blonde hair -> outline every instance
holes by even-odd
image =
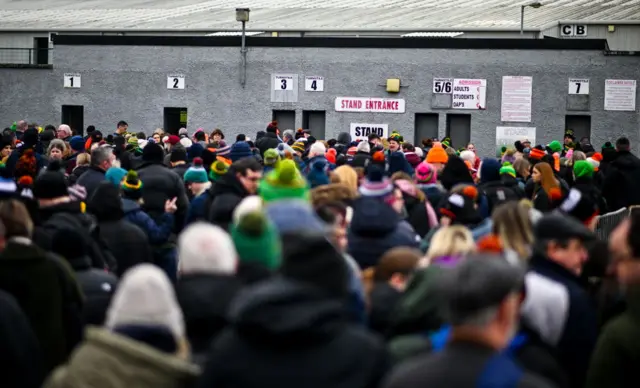
[[[4,227],[4,238],[19,237],[24,237],[31,238],[33,233],[34,226],[30,215],[25,205],[21,202],[14,199],[0,202],[0,221]]]
[[[469,229],[460,225],[441,227],[433,236],[428,250],[426,256],[429,261],[439,257],[465,255],[474,252],[476,247],[473,237]]]
[[[525,260],[529,257],[530,253],[529,249],[534,242],[533,226],[529,214],[530,205],[522,201],[518,202],[512,201],[498,206],[494,211],[492,216],[493,226],[493,233],[497,235],[502,242],[504,248],[512,250],[517,253],[521,260]]]
[[[349,188],[349,189],[353,194],[354,197],[357,196],[358,190],[358,175],[356,171],[350,166],[346,165],[342,165],[334,170],[332,174],[339,178],[339,183]]]
[[[90,155],[91,154],[85,153],[81,153],[77,155],[76,160],[76,166],[78,166],[89,165],[91,160]]]

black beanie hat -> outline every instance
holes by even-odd
[[[38,140],[38,135],[39,137],[38,131],[36,128],[30,127],[24,132],[22,140],[25,146],[33,146],[37,144]]]
[[[177,147],[171,150],[170,158],[170,162],[187,161],[187,154],[186,150],[182,147]]]
[[[162,162],[164,158],[164,152],[161,146],[155,143],[149,143],[142,149],[142,160],[148,162]]]
[[[63,172],[61,170],[62,167],[60,161],[54,160],[47,166],[46,170],[39,174],[36,179],[34,185],[34,196],[38,199],[53,199],[68,196],[68,191],[67,186]]]
[[[558,208],[558,210],[566,214],[575,218],[582,223],[588,225],[599,213],[599,209],[597,199],[593,197],[590,193],[581,191],[575,188],[572,188],[565,199]]]
[[[64,228],[55,232],[53,236],[51,250],[55,253],[63,257],[68,260],[71,260],[83,257],[87,255],[87,241],[84,234],[78,232],[77,230],[69,228]]]
[[[287,278],[310,285],[321,291],[325,294],[334,298],[345,299],[349,293],[348,285],[349,281],[348,268],[345,259],[328,240],[323,234],[315,233],[295,233],[295,238],[287,239],[290,243],[285,244],[283,248],[283,262],[280,269],[281,273]]]

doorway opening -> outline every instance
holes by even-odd
[[[62,105],[61,112],[61,123],[69,125],[71,129],[73,134],[83,136],[84,134],[84,107],[81,105]]]
[[[288,129],[292,129],[295,131],[296,127],[295,126],[295,110],[273,110],[272,119],[278,122],[278,127],[281,132]]]
[[[312,136],[313,136],[317,139],[325,139],[325,129],[326,111],[303,111],[303,128],[309,130]]]
[[[49,64],[49,37],[35,37],[34,40],[34,51],[35,57],[32,59],[33,63],[40,65]]]
[[[589,139],[590,144],[591,128],[591,116],[585,115],[565,115],[565,130],[569,129],[573,130],[576,142],[580,142],[584,138]]]
[[[451,140],[451,146],[455,149],[466,146],[470,141],[470,134],[471,114],[447,114],[447,123],[446,134]]]
[[[187,126],[187,107],[164,107],[164,130],[170,134],[178,135],[179,129],[183,127],[186,128]]]
[[[438,128],[439,114],[435,113],[415,113],[414,134],[414,145],[422,148],[422,139],[434,139],[438,138]]]

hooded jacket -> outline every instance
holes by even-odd
[[[157,223],[142,209],[138,203],[130,199],[122,198],[122,208],[124,213],[125,219],[143,230],[146,234],[149,240],[149,243],[153,245],[161,245],[167,242],[171,234],[174,220],[173,214],[169,213],[164,213],[161,218],[159,223]]]
[[[113,255],[117,263],[116,274],[121,277],[129,268],[141,263],[154,261],[147,234],[139,227],[125,219],[118,188],[109,182],[101,182],[88,204],[88,209],[96,218],[98,223],[100,236],[103,240]]]
[[[100,183],[106,180],[105,171],[95,166],[91,166],[89,169],[80,175],[76,183],[86,188],[87,194],[87,198],[90,198],[97,188]]]
[[[344,303],[331,297],[312,286],[278,277],[258,285],[241,293],[230,308],[231,327],[223,332],[213,345],[199,387],[233,386],[237,388],[270,387],[344,388],[377,387],[388,368],[382,342],[367,332],[366,328],[348,321]]]
[[[618,151],[618,155],[610,164],[603,183],[602,193],[610,209],[615,211],[621,208],[640,204],[640,159],[629,152],[625,151]]]
[[[393,208],[378,199],[364,197],[354,200],[354,211],[348,235],[348,252],[356,261],[362,269],[375,266],[384,253],[392,248],[402,246],[419,248],[419,240],[413,228],[405,221],[403,221]]]
[[[227,173],[221,176],[211,188],[209,192],[211,199],[211,203],[208,212],[208,221],[219,226],[227,231],[232,219],[232,215],[235,208],[245,197],[250,195],[235,175]]]

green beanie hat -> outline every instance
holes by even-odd
[[[254,211],[246,214],[241,217],[237,224],[231,226],[231,237],[235,245],[238,256],[241,263],[258,263],[263,265],[270,270],[277,270],[281,264],[282,252],[280,238],[274,226],[261,211]]]
[[[589,162],[585,160],[575,161],[573,169],[574,175],[576,178],[583,177],[593,177],[594,172],[594,168],[592,164]]]
[[[310,190],[307,182],[300,172],[296,164],[293,160],[286,159],[280,161],[276,164],[275,169],[268,174],[265,179],[261,182],[258,190],[261,197],[265,202],[275,201],[285,199],[297,199],[310,200]]]
[[[394,129],[390,135],[389,134],[388,140],[393,140],[399,143],[403,143],[403,137],[400,133],[395,130]]]
[[[263,157],[264,165],[266,166],[270,166],[275,165],[275,164],[279,159],[279,155],[278,153],[275,149],[271,148],[265,151]]]
[[[139,178],[137,172],[133,170],[130,170],[125,177],[125,179],[122,183],[121,186],[123,197],[134,200],[139,200],[142,196],[142,191],[143,183]]]
[[[559,141],[555,140],[550,143],[549,143],[548,147],[554,152],[552,153],[560,152],[563,150],[563,146],[562,145]]]
[[[516,172],[511,163],[509,162],[504,162],[502,166],[499,171],[500,176],[501,175],[505,175],[506,174],[511,176],[515,178],[516,176]]]

